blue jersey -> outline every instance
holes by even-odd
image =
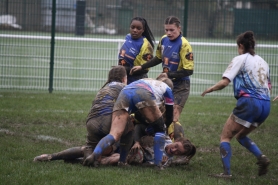
[[[122,65],[127,67],[131,69],[133,67],[142,65],[148,61],[153,58],[153,48],[152,46],[146,38],[142,36],[138,39],[133,39],[130,34],[126,34],[125,41],[122,46],[119,52],[118,58],[119,60],[119,65]],[[148,76],[136,75],[129,75],[129,71],[127,71],[127,75],[128,83],[129,84],[132,82],[142,78],[146,78]],[[146,69],[146,73],[147,73],[149,69]]]
[[[132,67],[142,65],[148,61],[153,57],[153,49],[151,45],[148,40],[144,37],[140,37],[139,39],[132,39],[131,35],[129,34],[127,35],[126,36],[125,41],[121,48],[119,53],[118,58],[121,64],[122,65],[126,65],[132,68]]]
[[[193,54],[191,46],[187,40],[181,35],[174,40],[170,40],[165,34],[161,39],[157,48],[156,52],[156,56],[160,59],[162,60],[162,64],[163,70],[164,72],[173,71],[177,71],[182,69],[193,70],[194,67]],[[183,77],[182,79],[189,79],[188,75],[187,77]]]

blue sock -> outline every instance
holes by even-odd
[[[154,164],[157,165],[161,165],[162,160],[163,156],[163,154],[165,143],[165,134],[161,132],[157,132],[155,135],[154,140]]]
[[[263,154],[262,153],[258,147],[251,139],[246,136],[244,137],[243,137],[239,139],[238,140],[239,143],[247,149],[258,158],[259,157]]]
[[[113,136],[109,134],[107,135],[99,141],[99,142],[94,150],[95,159],[98,159],[103,152],[104,151],[110,146],[115,143],[115,140]]]
[[[220,145],[220,153],[222,160],[224,170],[224,174],[230,175],[231,174],[230,169],[230,162],[232,154],[231,147],[229,142],[221,142]]]
[[[125,135],[124,134],[121,138],[120,151],[120,157],[119,162],[121,162],[126,163],[126,159],[131,147],[132,147],[134,135],[132,134],[135,132],[131,131],[130,132]]]

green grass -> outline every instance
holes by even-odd
[[[278,101],[272,103],[271,114],[263,125],[249,135],[267,156],[271,159],[271,163],[268,174],[262,177],[257,176],[258,169],[255,157],[252,155],[235,140],[231,141],[233,152],[231,167],[233,180],[226,180],[210,178],[207,174],[223,172],[219,154],[219,137],[224,123],[235,105],[236,100],[232,97],[198,96],[190,96],[181,116],[181,122],[185,129],[185,134],[197,146],[197,153],[189,165],[184,166],[170,167],[163,171],[157,171],[152,168],[135,166],[129,168],[107,167],[91,168],[85,167],[80,164],[69,164],[62,161],[55,161],[43,163],[37,163],[31,162],[35,156],[45,153],[54,153],[70,147],[86,144],[86,130],[85,123],[87,114],[90,108],[94,93],[73,93],[55,92],[51,94],[46,92],[14,91],[0,91],[0,174],[1,184],[29,184],[39,185],[44,184],[58,185],[63,184],[101,184],[125,185],[136,184],[140,185],[149,184],[155,185],[168,184],[190,184],[199,185],[231,184],[235,185],[242,184],[277,184],[278,165],[277,153],[278,145],[277,141],[278,135],[277,121],[278,117]]]

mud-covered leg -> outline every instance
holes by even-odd
[[[83,157],[83,152],[82,147],[73,147],[68,149],[67,149],[57,153],[49,154],[43,154],[34,158],[34,161],[44,161],[61,160],[69,160],[76,159],[82,157]]]

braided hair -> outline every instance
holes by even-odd
[[[146,36],[146,38],[152,46],[153,48],[154,46],[155,40],[153,35],[149,27],[147,22],[144,18],[140,17],[135,17],[131,20],[130,25],[132,22],[132,21],[136,20],[141,22],[143,26],[144,32],[142,34],[145,38]]]
[[[254,33],[251,31],[247,31],[243,33],[239,35],[238,34],[237,41],[237,45],[239,46],[240,44],[244,46],[244,53],[250,53],[251,55],[255,55],[255,42]]]
[[[181,23],[179,19],[177,17],[173,16],[170,16],[166,18],[164,24],[167,24],[165,25],[170,24],[174,24],[178,27],[181,27]]]
[[[125,68],[123,66],[119,65],[120,66],[116,66],[112,67],[112,68],[109,72],[107,81],[102,87],[102,88],[106,85],[111,82],[121,82],[122,84],[122,79],[127,75],[126,72]]]
[[[180,19],[174,16],[170,16],[166,18],[164,24],[166,25],[173,24],[177,27],[179,27],[177,28],[181,27],[181,21],[179,20]],[[179,33],[182,34],[182,32]]]

